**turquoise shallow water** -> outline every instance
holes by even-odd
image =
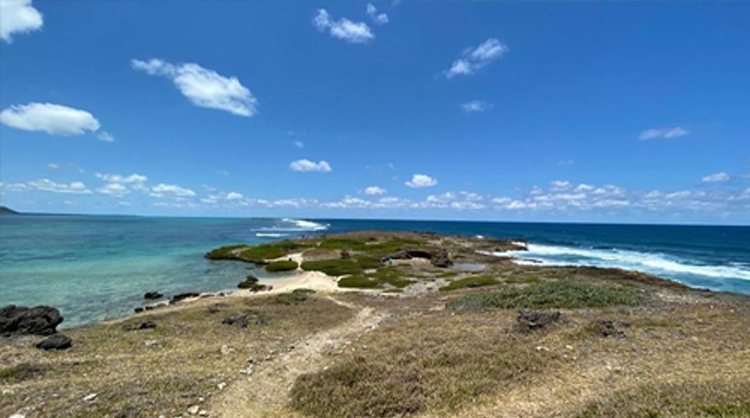
[[[318,233],[334,233],[355,230],[416,230],[450,234],[477,235],[500,238],[521,238],[529,241],[529,251],[513,255],[548,265],[590,265],[642,271],[697,287],[750,294],[750,227],[568,224],[355,220],[240,219],[212,218],[176,218],[24,215],[20,216],[0,216],[0,307],[7,304],[32,305],[44,304],[59,307],[65,318],[64,327],[125,315],[143,302],[142,296],[145,291],[156,290],[169,294],[188,291],[207,291],[230,290],[248,273],[265,278],[277,277],[255,269],[252,265],[228,261],[210,261],[203,258],[204,253],[218,246],[239,243],[251,244]]]

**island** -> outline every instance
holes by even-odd
[[[35,348],[43,336],[27,335],[0,338],[0,416],[29,417],[47,416],[136,417],[385,417],[573,417],[750,417],[750,296],[692,289],[675,282],[637,272],[576,266],[560,267],[520,264],[503,253],[523,251],[526,242],[425,233],[371,231],[316,236],[252,246],[238,243],[209,251],[205,256],[213,263],[252,263],[277,278],[237,277],[240,288],[231,293],[193,293],[173,296],[170,302],[157,302],[126,318],[63,330],[73,343],[64,349]]]
[[[5,215],[19,215],[20,213],[16,211],[5,206],[0,205],[0,216]]]

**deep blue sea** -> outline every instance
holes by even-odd
[[[529,251],[513,254],[523,263],[532,260],[548,265],[592,265],[642,271],[697,287],[750,294],[750,227],[726,226],[687,226],[415,221],[192,218],[23,215],[19,216],[0,216],[0,304],[34,305],[43,304],[58,307],[65,317],[64,327],[125,315],[142,303],[142,294],[148,290],[157,290],[169,294],[185,291],[214,291],[231,289],[248,273],[265,278],[274,276],[255,269],[252,265],[227,261],[208,261],[203,258],[204,253],[218,246],[239,243],[259,243],[305,235],[360,230],[412,230],[442,233],[529,240]]]

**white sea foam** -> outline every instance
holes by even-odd
[[[281,233],[263,233],[259,232],[255,234],[257,238],[258,237],[282,237],[289,236],[289,234]]]
[[[650,253],[613,249],[606,250],[535,244],[528,244],[528,251],[514,251],[494,254],[500,256],[512,256],[520,257],[514,261],[518,264],[529,265],[535,261],[545,265],[582,265],[606,267],[614,267],[623,269],[640,271],[657,275],[675,276],[684,275],[710,277],[708,278],[750,280],[750,268],[739,265],[706,265],[694,264],[686,260],[660,253]]]
[[[265,227],[254,230],[256,231],[290,232],[306,232],[327,230],[330,225],[315,222],[307,220],[286,218],[276,221],[276,224],[270,227]]]

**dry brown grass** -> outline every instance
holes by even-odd
[[[0,402],[0,416],[8,416],[23,407],[37,407],[33,416],[60,417],[152,417],[185,415],[186,407],[218,393],[217,385],[222,382],[230,383],[241,376],[240,370],[246,366],[249,358],[261,363],[271,352],[279,353],[287,349],[291,343],[342,322],[351,316],[351,310],[312,295],[307,301],[294,306],[281,305],[271,298],[227,298],[203,300],[179,308],[139,315],[125,320],[64,331],[75,340],[73,348],[62,352],[44,352],[31,347],[32,340],[15,340],[0,347],[0,388],[3,392]],[[247,313],[253,319],[247,328],[220,324],[223,318]],[[152,330],[124,331],[123,324],[152,319],[158,327]],[[17,370],[23,371],[23,378],[5,376],[3,370]],[[98,394],[94,402],[84,402],[83,397],[92,393]]]
[[[315,417],[384,417],[401,416],[426,411],[455,411],[468,402],[477,402],[485,397],[511,385],[527,382],[555,367],[557,355],[535,350],[532,338],[510,331],[508,316],[466,315],[454,316],[443,312],[396,320],[364,338],[343,358],[326,370],[301,376],[297,381],[291,393],[291,404],[293,408]]]

